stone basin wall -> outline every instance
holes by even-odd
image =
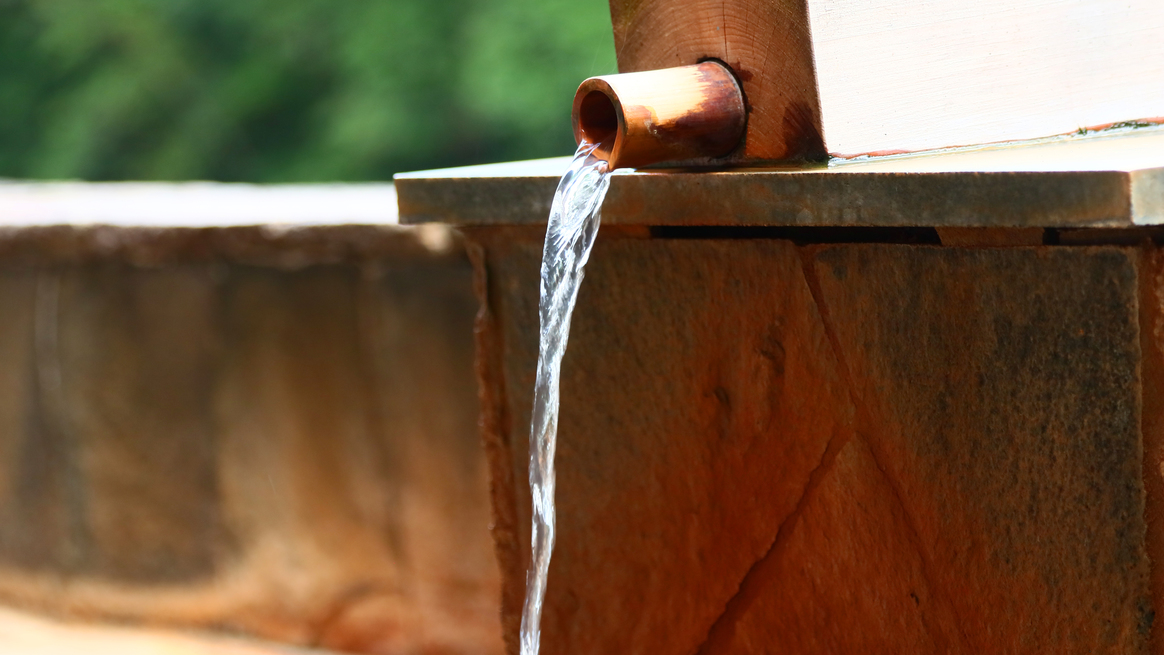
[[[193,627],[253,635],[295,644],[372,653],[498,653],[499,576],[491,543],[485,461],[477,433],[477,404],[472,367],[472,269],[457,235],[446,228],[385,225],[168,226],[164,225],[9,225],[0,231],[0,603],[56,616],[137,625]],[[0,188],[0,215],[10,208]]]
[[[1163,258],[1149,231],[1062,233],[1017,231],[1014,243],[988,229],[917,243],[919,230],[876,234],[877,242],[853,243],[853,231],[750,230],[741,239],[716,229],[630,231],[611,226],[599,234],[582,286],[562,370],[558,452],[558,541],[549,574],[542,638],[547,653],[1036,653],[1150,653],[1161,600],[1161,527],[1164,359],[1161,355]],[[482,227],[468,230],[483,292],[478,355],[486,397],[484,420],[504,581],[503,608],[508,652],[515,655],[529,541],[526,432],[536,365],[539,229]]]

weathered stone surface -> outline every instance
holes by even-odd
[[[1139,296],[1140,312],[1142,399],[1143,480],[1145,489],[1146,548],[1153,564],[1150,574],[1150,589],[1153,601],[1153,610],[1159,616],[1164,595],[1164,534],[1164,254],[1157,247],[1147,246],[1141,249],[1141,268]],[[1164,652],[1164,617],[1154,621],[1152,631],[1152,653]]]
[[[564,365],[559,454],[559,541],[551,568],[543,637],[545,652],[757,653],[764,652],[1147,652],[1155,614],[1149,556],[1161,541],[1146,500],[1144,447],[1159,461],[1160,440],[1140,431],[1164,423],[1140,396],[1164,385],[1142,386],[1141,307],[1146,277],[1141,251],[1133,248],[948,248],[877,244],[795,247],[779,240],[613,240],[607,232],[590,260]],[[505,634],[514,653],[528,545],[526,434],[536,349],[537,234],[480,230],[479,273],[487,277],[482,361],[499,547],[505,580]]]
[[[350,263],[401,257],[405,258],[424,257],[437,253],[447,254],[457,248],[451,230],[445,226],[431,225],[408,228],[395,225],[249,225],[226,227],[133,226],[53,224],[16,227],[0,224],[0,268],[13,269],[119,262],[146,267],[186,263],[230,263],[268,266],[283,269],[298,269],[313,265]]]
[[[789,543],[756,568],[739,605],[713,637],[713,652],[759,652],[774,644],[783,652],[855,652],[895,650],[914,652],[1144,652],[1152,620],[1140,469],[1136,253],[1116,250],[1054,249],[962,250],[895,246],[841,246],[821,251],[814,260],[822,305],[857,400],[861,436],[842,455],[789,534]]]
[[[1047,649],[1057,652],[1144,652],[1154,615],[1149,591],[1141,471],[1140,406],[1139,261],[1136,251],[1111,248],[949,249],[854,245],[821,251],[814,261],[824,304],[852,383],[872,450],[901,500],[923,550],[931,585],[953,604],[960,649],[970,652]]]
[[[715,628],[702,653],[874,653],[878,652],[951,653],[957,636],[943,632],[956,624],[947,601],[928,584],[925,562],[914,546],[909,518],[862,437],[846,441],[820,484],[806,495],[801,512],[792,519],[771,552],[753,569],[731,607]]]
[[[215,337],[215,283],[212,272],[203,267],[173,267],[135,276],[116,264],[38,273],[37,288],[38,356],[42,358],[38,385],[49,410],[46,429],[55,430],[65,462],[63,495],[70,510],[70,529],[62,546],[69,554],[55,567],[73,573],[144,583],[180,582],[204,577],[234,549],[223,522],[216,458],[216,436],[211,402],[217,345]]]
[[[363,257],[324,257],[276,267],[169,252],[152,267],[125,263],[125,252],[76,258],[42,250],[33,262],[5,261],[0,270],[0,545],[0,600],[22,607],[96,619],[227,628],[295,643],[373,653],[451,652],[494,653],[501,649],[497,619],[498,574],[489,537],[485,463],[477,437],[471,330],[475,309],[469,264],[458,249],[431,250],[406,231],[397,231],[395,246],[382,243]]]
[[[559,536],[550,574],[542,641],[546,653],[691,652],[697,650],[751,565],[769,550],[780,526],[794,511],[831,441],[847,439],[854,419],[794,247],[785,241],[700,242],[600,239],[587,271],[564,364],[558,455]],[[486,239],[488,254],[483,264],[494,321],[485,328],[499,332],[503,365],[492,393],[503,431],[486,435],[509,460],[493,462],[498,471],[513,471],[509,479],[493,479],[506,503],[497,515],[517,521],[499,530],[506,583],[505,624],[513,653],[528,549],[529,493],[525,483],[527,430],[536,355],[538,238],[516,239],[508,233],[496,241]]]

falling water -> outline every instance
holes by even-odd
[[[540,310],[540,343],[530,435],[530,482],[533,507],[531,564],[527,573],[526,594],[521,627],[521,655],[537,655],[540,644],[540,622],[549,565],[555,538],[555,474],[554,465],[559,407],[560,366],[567,344],[571,318],[585,266],[599,226],[601,205],[609,184],[609,168],[606,162],[592,156],[595,146],[583,142],[557,188],[550,213],[541,266]]]

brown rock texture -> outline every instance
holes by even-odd
[[[103,251],[79,250],[46,232],[21,257],[0,262],[0,494],[0,602],[66,616],[144,624],[193,626],[249,633],[297,644],[372,653],[496,653],[502,649],[497,626],[498,573],[490,540],[485,460],[478,441],[472,363],[474,300],[470,265],[461,247],[429,248],[412,231],[397,229],[337,250],[307,238],[289,248],[249,245],[256,232],[188,232],[178,238],[153,235]],[[217,246],[238,243],[247,254],[233,257]]]
[[[1143,394],[1159,387],[1160,362],[1147,366],[1141,323],[1160,320],[1142,306],[1160,274],[1155,252],[1129,247],[945,247],[884,244],[800,245],[773,239],[634,239],[601,234],[588,268],[564,361],[558,459],[559,543],[551,565],[543,631],[546,653],[1148,652],[1158,598],[1149,553],[1159,549],[1152,480],[1144,449],[1160,462],[1158,409]],[[538,234],[532,230],[473,230],[481,294],[487,305],[479,323],[479,361],[503,583],[504,633],[514,654],[528,548],[527,429],[536,350]]]
[[[1156,247],[1145,247],[1141,253],[1142,269],[1139,299],[1141,308],[1140,319],[1142,358],[1141,372],[1143,383],[1142,397],[1143,475],[1145,490],[1145,518],[1147,525],[1147,547],[1154,564],[1151,568],[1150,587],[1153,602],[1153,611],[1159,611],[1160,599],[1164,598],[1164,568],[1158,564],[1164,557],[1164,254]],[[1164,627],[1157,621],[1152,630],[1152,652],[1164,652]]]
[[[1056,652],[1137,652],[1145,650],[1153,619],[1141,473],[1141,394],[1138,290],[1142,268],[1137,250],[1106,248],[961,249],[857,246],[821,251],[813,265],[858,402],[865,410],[870,444],[913,523],[933,588],[950,599],[961,640],[950,640],[966,652],[1040,649]]]
[[[770,548],[776,527],[792,513],[833,439],[847,439],[854,418],[801,269],[798,251],[786,242],[751,241],[708,243],[608,239],[597,245],[575,316],[562,384],[564,396],[559,431],[559,537],[551,570],[543,632],[547,652],[641,652],[689,652],[697,648],[735,590],[741,574]],[[536,351],[536,272],[541,247],[537,240],[504,239],[488,246],[487,266],[492,311],[506,346],[502,377],[509,434],[491,436],[514,445],[498,465],[516,472],[509,480],[495,479],[513,505],[498,510],[516,518],[504,533],[513,540],[503,544],[507,637],[515,637],[527,549],[529,505],[524,444]],[[755,318],[743,323],[732,308],[751,307]],[[799,439],[779,438],[785,429],[796,429]]]

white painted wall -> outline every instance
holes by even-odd
[[[1164,0],[808,0],[825,141],[831,154],[852,155],[884,151],[907,151],[1035,138],[1071,132],[1077,129],[1137,119],[1164,118]]]

